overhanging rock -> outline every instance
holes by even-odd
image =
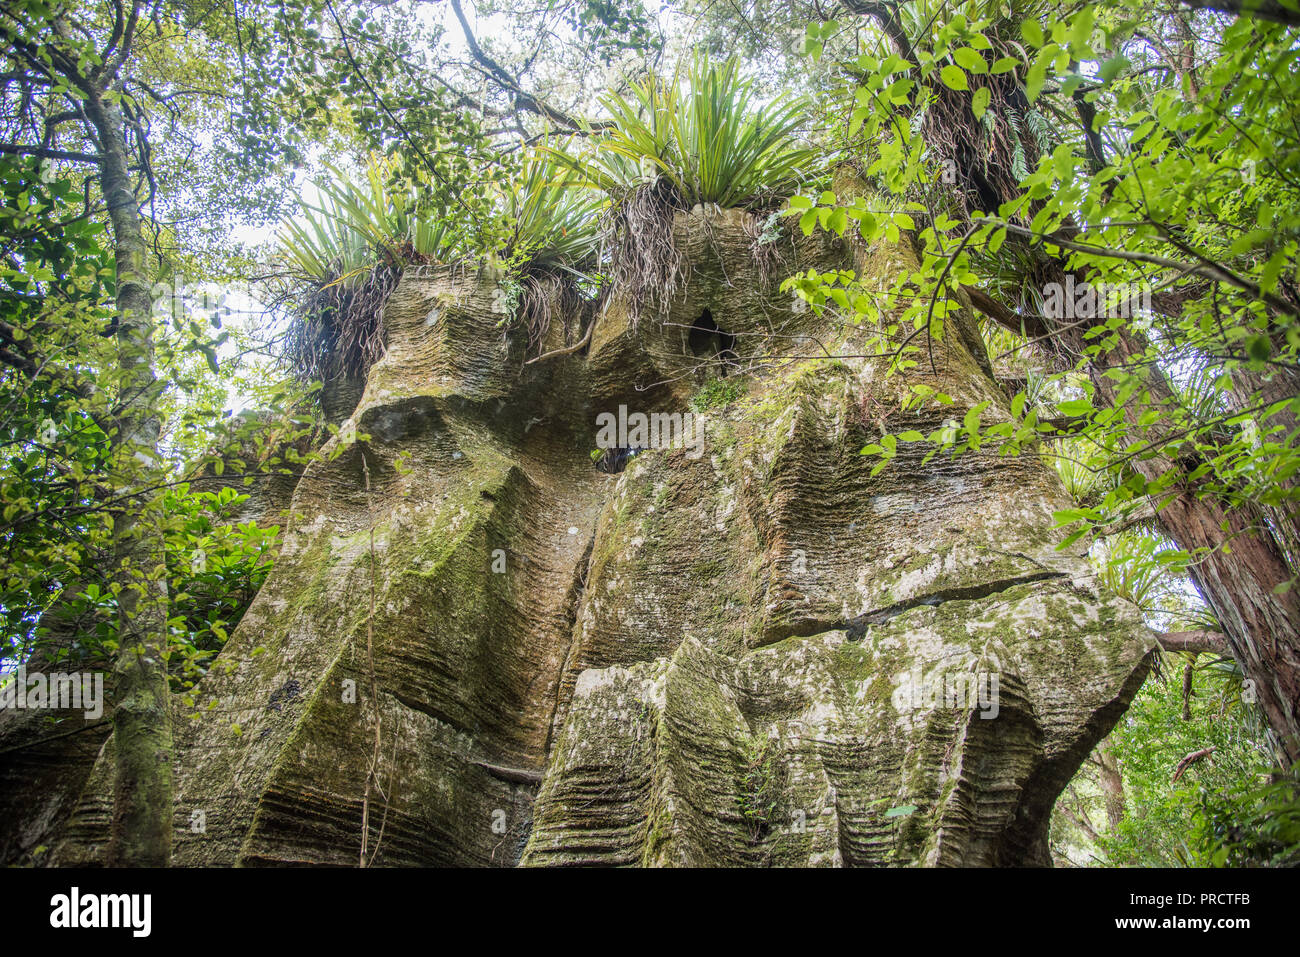
[[[365,803],[368,853],[377,864],[1047,864],[1046,829],[1055,796],[1127,705],[1144,675],[1148,638],[1133,607],[1099,590],[1081,554],[1056,551],[1051,512],[1069,504],[1054,474],[1032,455],[1006,459],[980,452],[927,460],[907,445],[879,475],[860,450],[884,431],[929,430],[986,400],[985,422],[1009,415],[967,315],[952,314],[922,367],[888,378],[864,346],[864,330],[803,308],[777,285],[793,268],[858,268],[884,285],[911,262],[905,248],[868,251],[816,237],[757,251],[749,214],[701,212],[677,218],[676,237],[690,268],[667,315],[639,317],[617,291],[605,302],[587,350],[525,366],[519,336],[503,331],[498,276],[482,270],[408,272],[386,307],[388,349],[332,448],[302,476],[278,564],[208,678],[197,711],[179,708],[175,858],[177,864],[358,864]],[[707,410],[703,450],[648,449],[613,476],[592,466],[596,415],[619,409],[685,413],[701,381],[726,372],[738,395]],[[111,741],[55,854],[62,863],[100,860],[110,811]],[[943,411],[901,412],[900,398],[922,382],[954,399]],[[707,311],[713,347],[694,329]]]

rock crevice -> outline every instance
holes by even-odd
[[[888,281],[915,261],[906,247],[866,250],[816,237],[783,240],[772,276],[755,262],[745,213],[698,211],[673,223],[687,269],[665,315],[638,318],[615,289],[595,322],[587,351],[524,366],[525,337],[503,331],[493,305],[500,277],[484,270],[409,271],[386,306],[387,350],[339,433],[340,455],[311,464],[293,494],[293,520],[276,567],[208,677],[195,715],[178,708],[176,863],[356,865],[365,779],[372,762],[383,788],[369,841],[378,865],[718,865],[1045,864],[1050,807],[1073,771],[1124,710],[1144,675],[1148,639],[1135,608],[1099,589],[1082,557],[1056,551],[1052,512],[1067,504],[1058,480],[1036,457],[935,456],[907,447],[880,473],[860,450],[880,435],[934,418],[899,410],[910,385],[924,383],[954,398],[946,417],[987,401],[986,417],[1009,414],[968,315],[953,313],[924,368],[887,378],[861,345],[866,331],[802,308],[778,287],[784,270],[854,268]],[[650,447],[612,474],[593,466],[597,414],[629,411],[705,414],[704,451]],[[60,863],[99,863],[111,804],[111,742],[97,763],[55,851]],[[919,683],[997,679],[997,717],[978,701],[934,701],[912,690]],[[683,332],[707,313],[728,356],[724,378]],[[805,359],[800,342],[816,339],[841,359]],[[380,701],[368,701],[367,625]],[[291,680],[300,693],[265,703]],[[543,352],[562,346],[558,322]]]

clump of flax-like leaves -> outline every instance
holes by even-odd
[[[540,355],[555,317],[564,323],[564,346],[572,345],[588,313],[589,300],[583,296],[580,287],[596,285],[594,275],[598,262],[597,222],[600,203],[591,193],[573,187],[569,173],[554,166],[543,154],[533,154],[525,160],[515,189],[507,196],[507,213],[510,229],[502,256],[517,269],[519,286],[514,319],[526,332],[529,341],[525,355]]]
[[[299,217],[285,221],[280,237],[281,250],[289,266],[293,306],[281,349],[283,361],[303,380],[329,382],[341,377],[358,378],[384,354],[383,307],[406,265],[446,260],[456,246],[442,213],[421,209],[422,174],[407,172],[393,159],[372,155],[361,178],[354,179],[331,167],[332,178],[318,182],[319,203],[303,205]]]
[[[683,260],[674,243],[672,224],[675,212],[709,204],[727,208],[769,207],[775,197],[793,192],[813,171],[816,152],[798,145],[797,137],[805,112],[805,100],[785,95],[761,104],[755,94],[752,80],[740,77],[738,60],[732,58],[719,65],[698,54],[687,69],[683,88],[681,71],[669,78],[650,74],[632,86],[629,95],[609,94],[600,101],[612,120],[591,134],[588,148],[577,155],[559,147],[544,150],[556,164],[572,171],[580,185],[604,192],[612,202],[602,221],[602,252],[610,280],[628,294],[633,322],[646,307],[662,313],[685,277]]]

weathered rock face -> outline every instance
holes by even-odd
[[[86,782],[111,728],[104,716],[94,719],[84,710],[22,709],[0,709],[0,862],[9,867],[43,863],[51,845],[74,808],[78,796]],[[28,664],[29,674],[68,673],[72,668],[51,668],[39,662]]]
[[[1144,674],[1147,639],[1133,607],[1098,591],[1086,561],[1054,549],[1051,512],[1067,504],[1054,475],[1037,460],[973,453],[924,461],[920,443],[878,474],[859,450],[885,431],[929,430],[987,399],[986,421],[1008,413],[966,316],[952,317],[926,368],[890,379],[863,352],[861,331],[802,309],[776,286],[792,269],[857,267],[885,280],[908,265],[904,250],[860,251],[819,240],[780,243],[766,282],[743,213],[679,216],[676,240],[691,268],[669,316],[635,322],[616,294],[598,318],[589,349],[529,366],[493,308],[498,279],[483,271],[408,271],[387,306],[388,349],[326,461],[311,465],[298,485],[279,563],[209,676],[198,712],[179,710],[175,859],[178,864],[358,864],[366,804],[368,855],[376,864],[639,864],[684,865],[1047,864],[1047,822],[1055,796],[1126,706]],[[592,466],[598,413],[686,412],[703,367],[728,370],[740,394],[708,411],[703,449],[650,449],[612,476]],[[102,857],[111,805],[111,741],[55,853],[59,863],[93,863]],[[951,408],[902,413],[900,398],[919,382],[951,395]],[[944,678],[985,694],[930,701],[925,691]],[[706,311],[714,335],[694,333]]]

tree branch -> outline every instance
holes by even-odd
[[[912,44],[898,18],[894,5],[868,0],[845,0],[844,7],[853,14],[870,16],[877,21],[883,31],[894,44],[902,58],[910,62],[915,62]]]
[[[1294,27],[1300,26],[1300,12],[1286,8],[1274,0],[1180,0],[1184,5],[1196,10],[1207,10],[1266,20]]]
[[[1161,649],[1166,652],[1209,653],[1228,654],[1228,649],[1224,635],[1217,631],[1203,629],[1161,633],[1157,635]]]
[[[532,112],[573,132],[583,130],[583,124],[567,114],[551,107],[533,95],[524,91],[518,81],[480,47],[470,27],[459,0],[451,0],[451,7],[462,29],[470,54],[488,76],[513,95],[516,107]]]
[[[571,346],[561,348],[545,353],[525,362],[525,365],[537,363],[551,358],[574,353],[579,351],[589,343],[597,320],[593,319],[586,333],[580,341]]]
[[[1188,768],[1193,764],[1211,755],[1217,748],[1212,746],[1191,753],[1186,756],[1179,762],[1171,779],[1171,784],[1176,783]]]
[[[1019,315],[977,287],[963,284],[959,290],[968,296],[972,307],[1012,332],[1034,340],[1051,335],[1051,331],[1044,325],[1039,317],[1032,315]]]
[[[1039,240],[1045,244],[1068,250],[1121,260],[1145,263],[1203,277],[1238,288],[1256,299],[1267,303],[1287,316],[1295,311],[1293,306],[1273,294],[1263,292],[1258,285],[1234,274],[1217,263],[1203,259],[1203,265],[1192,265],[1149,253],[1117,249],[1076,242],[1053,235],[1043,233],[992,218],[980,217],[971,221],[978,225],[998,226],[1018,235]]]
[[[20,144],[0,143],[0,153],[15,155],[27,155],[50,159],[58,159],[97,164],[103,162],[100,156],[81,152],[58,150]]]

